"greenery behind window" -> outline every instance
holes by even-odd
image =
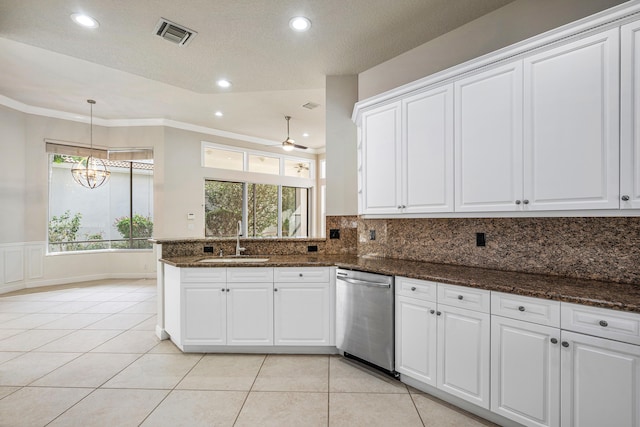
[[[244,183],[208,180],[205,183],[205,224],[207,237],[236,237],[238,222],[246,218],[246,232],[248,237],[307,237],[309,220],[308,207],[308,188],[286,187],[267,184]],[[280,214],[282,217],[282,229],[278,228]],[[246,206],[246,212],[242,209]]]
[[[111,176],[107,183],[97,189],[89,189],[81,186],[73,180],[70,170],[77,157],[50,153],[50,161],[48,247],[48,252],[62,252],[113,249],[148,249],[152,247],[148,239],[153,233],[153,164],[149,162],[107,161]]]

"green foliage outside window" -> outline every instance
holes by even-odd
[[[153,228],[153,223],[151,218],[138,214],[133,214],[133,221],[127,216],[116,218],[114,222],[114,225],[122,237],[126,239],[133,238],[148,238],[152,236]],[[132,242],[133,249],[151,248],[151,243],[145,240],[137,240]],[[125,248],[129,248],[129,242],[115,242],[111,247]]]
[[[58,251],[71,251],[79,249],[79,244],[73,242],[76,240],[78,231],[80,227],[82,214],[78,212],[71,216],[70,210],[66,210],[64,213],[58,216],[52,216],[48,226],[49,236],[49,243],[55,245],[51,245],[51,250]]]

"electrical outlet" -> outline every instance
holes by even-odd
[[[481,232],[477,232],[479,233],[476,233],[476,246],[481,247],[487,246],[486,245],[486,238],[485,233]]]
[[[309,246],[308,247],[308,252],[317,252],[318,250],[318,246],[316,245],[311,245]]]
[[[376,240],[376,231],[374,230],[369,230],[369,239],[372,240]]]
[[[204,246],[204,252],[207,253],[213,253],[214,249],[214,247],[212,246]]]
[[[330,229],[329,232],[329,238],[332,239],[340,239],[340,230],[338,229]]]

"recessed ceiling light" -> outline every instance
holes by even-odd
[[[306,132],[301,135],[304,137],[309,137],[309,133],[306,133]]]
[[[221,79],[217,81],[217,85],[222,88],[228,88],[232,86],[232,83],[229,81],[225,79]]]
[[[311,22],[308,18],[300,16],[299,17],[295,17],[290,20],[289,23],[290,28],[298,32],[303,32],[309,30],[311,26]]]
[[[97,28],[99,25],[98,21],[93,18],[90,16],[83,14],[79,13],[75,13],[71,15],[71,19],[77,24],[84,27],[89,28]]]
[[[223,117],[224,114],[220,111],[217,111],[213,114],[217,117]]]

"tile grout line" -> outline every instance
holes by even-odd
[[[179,384],[191,373],[204,357],[207,353],[203,353],[200,357],[194,364],[175,384],[170,390],[169,388],[167,393],[158,403],[143,419],[137,426],[141,426],[169,396],[174,391],[175,391]],[[155,345],[153,348],[148,350],[144,355],[151,354],[155,353],[149,353],[152,349],[156,347]],[[166,388],[162,390],[167,390]]]
[[[423,426],[425,426],[425,422],[420,412],[417,407],[416,403],[414,399],[413,393],[410,392],[410,390],[408,390],[412,403],[414,407]]]
[[[237,422],[239,417],[242,412],[250,394],[265,363],[268,356],[267,354],[263,355],[263,360],[260,366],[248,391],[233,422],[232,426],[235,426]]]

